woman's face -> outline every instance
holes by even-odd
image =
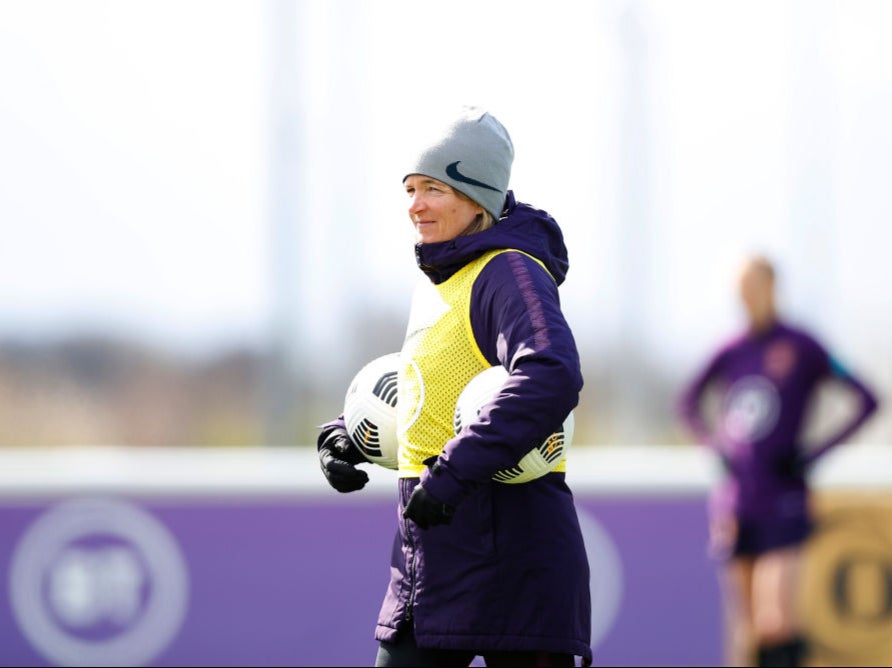
[[[756,264],[747,264],[741,273],[738,284],[740,297],[749,319],[754,324],[761,324],[770,320],[774,314],[773,280],[764,268]]]
[[[416,232],[416,241],[420,243],[432,243],[451,240],[457,237],[473,223],[477,215],[483,213],[483,208],[467,198],[461,196],[449,186],[435,179],[422,175],[412,174],[405,179],[404,184],[409,200],[408,211]]]

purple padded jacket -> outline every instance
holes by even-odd
[[[587,665],[591,660],[589,567],[572,494],[562,473],[551,473],[525,484],[509,485],[491,481],[492,474],[517,462],[533,444],[545,440],[577,405],[582,382],[576,343],[560,308],[558,291],[569,266],[561,229],[549,214],[517,201],[509,191],[505,213],[492,229],[446,242],[415,245],[420,270],[435,284],[446,280],[469,262],[492,249],[516,249],[539,259],[549,271],[521,253],[503,253],[489,261],[472,288],[470,319],[477,344],[489,363],[502,365],[511,372],[504,391],[480,412],[490,418],[443,444],[436,476],[427,468],[420,477],[428,492],[457,508],[451,524],[422,530],[401,515],[419,478],[399,479],[398,528],[392,550],[391,573],[375,634],[377,640],[392,641],[402,623],[412,624],[419,647],[489,651],[545,651],[579,655]],[[343,425],[339,419],[322,427],[330,430]],[[568,466],[573,466],[570,447]]]

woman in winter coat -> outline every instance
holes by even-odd
[[[399,516],[391,563],[391,579],[380,611],[375,636],[379,643],[377,666],[467,666],[478,655],[490,666],[573,666],[578,655],[585,666],[591,663],[589,568],[573,498],[565,480],[565,459],[551,472],[523,484],[494,482],[493,474],[516,465],[530,449],[558,430],[577,404],[583,381],[574,337],[561,311],[558,292],[569,266],[561,229],[547,213],[516,201],[508,186],[514,151],[508,132],[490,113],[468,107],[434,142],[423,148],[403,179],[416,238],[415,255],[424,277],[414,296],[398,374]],[[366,461],[347,435],[342,417],[323,426],[318,441],[321,468],[332,486],[343,493],[363,488],[369,477],[355,465]],[[509,373],[498,394],[456,436],[452,417],[461,391],[475,375],[499,364]]]

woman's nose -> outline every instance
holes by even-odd
[[[424,202],[423,197],[416,193],[411,196],[409,207],[409,213],[414,214],[420,212],[424,207]]]

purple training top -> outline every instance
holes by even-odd
[[[831,358],[822,346],[807,333],[777,321],[769,330],[759,333],[748,332],[724,345],[681,395],[679,410],[682,418],[698,439],[712,447],[724,462],[729,474],[712,495],[710,507],[713,514],[732,513],[738,517],[752,519],[791,519],[808,515],[806,468],[831,448],[849,438],[876,408],[877,402],[872,392]],[[831,378],[841,381],[861,397],[860,410],[846,425],[820,443],[810,444],[806,450],[801,441],[803,421],[818,383]],[[719,391],[720,402],[716,424],[708,424],[703,405],[707,390],[713,387]]]

